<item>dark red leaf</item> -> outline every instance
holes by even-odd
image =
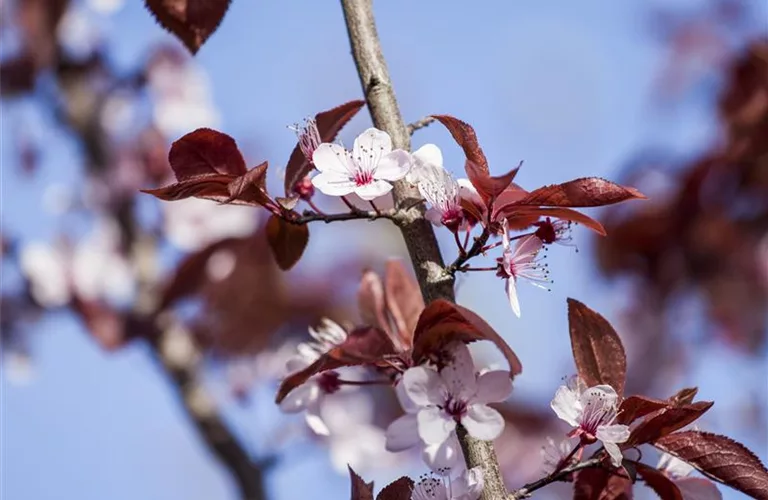
[[[185,135],[173,143],[169,153],[169,162],[179,182],[197,176],[209,174],[221,174],[239,177],[247,172],[246,163],[233,138],[226,134],[207,128],[201,128]]]
[[[150,194],[164,201],[171,201],[194,197],[217,201],[222,203],[230,200],[229,184],[232,180],[232,176],[217,174],[209,174],[196,176],[164,187],[153,189],[145,189],[140,191],[145,193]]]
[[[266,161],[261,164],[253,168],[244,174],[232,180],[228,185],[228,189],[230,196],[227,202],[238,200],[245,203],[266,206],[273,204],[266,190],[266,175],[268,164]]]
[[[670,401],[659,400],[642,396],[630,396],[622,401],[619,410],[617,418],[617,423],[622,424],[628,424],[646,415],[670,406]]]
[[[278,216],[272,215],[268,221],[266,228],[267,238],[278,266],[283,270],[288,270],[294,266],[301,257],[308,243],[309,237],[309,232],[308,228],[305,224],[301,225],[290,223]]]
[[[364,327],[351,331],[344,342],[323,355],[308,367],[290,375],[283,380],[277,392],[276,400],[279,404],[291,390],[305,382],[312,376],[318,373],[347,366],[364,365],[377,365],[382,356],[395,353],[395,348],[390,337],[383,330],[373,327]]]
[[[499,220],[503,217],[507,218],[510,227],[519,227],[518,221],[535,221],[540,218],[547,217],[571,221],[581,224],[602,236],[606,236],[606,232],[602,224],[594,219],[578,211],[567,208],[559,208],[537,207],[512,205],[508,205],[495,212],[494,220]]]
[[[374,482],[366,483],[352,468],[348,466],[351,484],[351,500],[374,500],[373,491]]]
[[[358,290],[358,306],[363,324],[377,327],[388,332],[390,328],[386,312],[386,305],[384,291],[384,285],[379,275],[371,270],[367,270],[363,273]]]
[[[626,376],[626,356],[620,338],[608,321],[599,314],[577,300],[568,298],[568,309],[569,327],[573,354],[579,377],[590,387],[595,385],[606,384],[614,388],[619,396],[623,395]]]
[[[632,499],[632,480],[620,471],[613,472],[602,468],[590,468],[578,471],[574,484],[574,500],[628,500]]]
[[[316,122],[322,142],[332,142],[340,131],[357,113],[366,102],[362,100],[354,100],[341,105],[332,109],[319,113],[315,117]],[[286,194],[292,193],[294,185],[301,180],[312,170],[312,166],[297,143],[290,157],[286,168],[284,185]]]
[[[414,363],[418,364],[429,358],[431,354],[439,353],[450,343],[456,341],[467,343],[482,340],[488,340],[492,342],[502,351],[510,366],[510,377],[521,373],[522,367],[518,358],[509,346],[491,326],[476,314],[468,309],[445,300],[439,299],[430,303],[422,313],[415,329],[412,356]]]
[[[705,401],[702,401],[692,404],[662,409],[647,416],[633,429],[627,442],[621,446],[627,448],[641,444],[651,442],[676,431],[695,421],[705,413],[714,403]]]
[[[708,477],[745,493],[758,500],[768,500],[768,471],[757,456],[743,445],[727,437],[700,431],[687,431],[667,435],[655,441],[654,446],[683,460],[696,468]]]
[[[380,491],[375,500],[410,500],[414,485],[414,482],[409,477],[403,476],[388,485]]]
[[[434,115],[433,117],[444,125],[449,131],[457,143],[463,150],[468,161],[466,165],[473,164],[474,175],[482,175],[485,177],[490,177],[490,172],[487,160],[478,142],[476,134],[472,126],[454,117],[447,115]],[[470,175],[468,168],[467,174]]]
[[[568,207],[590,207],[608,205],[631,199],[645,199],[646,197],[634,188],[622,186],[600,178],[592,177],[588,178],[581,178],[560,184],[547,186],[534,190],[512,204],[517,205]]]
[[[386,265],[385,278],[385,296],[387,308],[397,330],[397,335],[403,340],[408,348],[413,344],[413,335],[420,315],[425,307],[420,288],[412,274],[408,272],[401,260],[389,260]]]
[[[685,388],[677,392],[676,394],[669,398],[669,402],[675,406],[684,405],[692,403],[694,398],[698,392],[698,387],[693,387],[691,388]]]
[[[661,500],[684,500],[680,490],[675,483],[659,470],[636,461],[635,466],[638,474],[645,482],[659,496]]]
[[[502,194],[511,185],[521,165],[517,166],[505,174],[496,177],[490,176],[488,172],[468,159],[465,164],[465,168],[468,178],[477,191],[480,196],[488,207],[492,205],[498,196]]]
[[[197,52],[202,45],[217,28],[224,16],[230,4],[230,0],[145,0],[146,7],[154,16],[161,26],[173,34],[182,41],[193,54]]]

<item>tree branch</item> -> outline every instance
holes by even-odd
[[[334,214],[322,214],[310,211],[305,211],[298,219],[285,219],[289,222],[295,224],[305,224],[320,221],[327,223],[352,220],[368,220],[372,221],[378,219],[387,219],[394,220],[398,213],[394,208],[393,210],[367,211],[357,210],[353,212],[349,212]]]
[[[583,469],[601,466],[602,458],[593,458],[582,462],[578,463],[554,472],[538,480],[528,484],[510,493],[509,500],[519,500],[528,497],[533,492],[551,483],[565,479],[569,475]]]
[[[434,117],[429,116],[420,119],[408,125],[407,128],[409,135],[413,135],[415,131],[428,126],[435,121]]]
[[[374,20],[372,0],[341,0],[352,53],[373,122],[376,127],[390,134],[395,148],[410,150],[410,135],[401,115],[381,47]],[[425,302],[427,303],[440,298],[454,301],[454,277],[446,272],[443,259],[430,223],[424,217],[424,206],[415,202],[421,199],[418,189],[402,179],[394,184],[393,195],[396,207],[411,206],[397,222],[407,246]],[[482,466],[485,485],[481,496],[482,500],[501,500],[508,496],[500,473],[498,463],[492,443],[472,439],[463,432],[459,437],[468,467]]]

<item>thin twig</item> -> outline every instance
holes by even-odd
[[[583,469],[596,467],[600,467],[602,462],[602,458],[594,458],[581,462],[554,472],[538,480],[528,484],[510,493],[508,500],[519,500],[528,497],[533,492],[554,482],[564,479],[569,475]]]
[[[451,265],[446,268],[446,271],[453,276],[466,262],[482,253],[487,241],[490,236],[490,232],[486,229],[484,229],[482,234],[476,238],[471,248],[462,255],[460,254]]]
[[[415,131],[428,126],[435,121],[435,118],[431,116],[427,116],[408,125],[407,130],[409,135],[413,135]]]
[[[305,211],[299,218],[293,219],[286,219],[288,222],[300,225],[320,221],[327,223],[342,221],[366,219],[372,221],[378,219],[388,219],[393,220],[397,214],[396,210],[374,211],[368,211],[356,210],[353,212],[349,212],[333,214],[323,214],[309,211]]]

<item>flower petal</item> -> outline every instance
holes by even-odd
[[[677,477],[683,477],[687,476],[693,472],[694,467],[682,460],[668,453],[662,453],[656,468],[667,472],[669,475]]]
[[[516,288],[516,281],[513,277],[507,278],[506,287],[506,291],[510,305],[515,315],[519,318],[521,317],[521,311]]]
[[[418,428],[417,419],[415,414],[406,414],[393,421],[386,430],[385,436],[386,438],[386,444],[385,446],[388,451],[396,452],[408,449],[418,444],[420,440],[418,433]]]
[[[453,398],[466,402],[475,395],[477,388],[476,372],[473,359],[468,347],[462,342],[453,342],[449,347],[449,352],[452,357],[451,361],[440,371],[440,376],[444,382],[449,393]]]
[[[469,406],[465,415],[461,418],[461,422],[464,426],[469,434],[475,438],[488,441],[496,438],[502,433],[505,424],[504,419],[500,413],[494,409],[482,404],[475,404]]]
[[[412,167],[412,159],[410,154],[403,150],[398,149],[393,151],[380,159],[373,174],[374,178],[390,181],[395,181],[401,179],[406,176]]]
[[[445,402],[446,392],[445,387],[442,380],[436,371],[422,366],[418,366],[406,370],[399,385],[402,385],[405,393],[415,404],[422,407],[432,405],[441,405]]]
[[[504,401],[509,397],[512,391],[512,383],[509,372],[505,370],[492,370],[484,373],[477,378],[477,391],[471,402],[482,404]]]
[[[597,428],[596,435],[597,438],[604,443],[608,442],[613,443],[623,443],[629,438],[630,432],[628,425],[614,424],[616,425],[602,425]]]
[[[616,467],[620,467],[622,463],[623,457],[622,453],[618,445],[614,443],[610,442],[603,442],[605,450],[609,455],[611,459],[612,464]]]
[[[442,212],[436,208],[432,207],[427,209],[425,213],[425,218],[429,221],[436,226],[443,226],[442,219]]]
[[[589,388],[582,393],[579,399],[583,409],[591,406],[594,408],[608,408],[615,407],[618,399],[618,395],[612,387],[608,385],[599,385]]]
[[[433,165],[439,167],[443,167],[443,156],[441,151],[437,145],[433,144],[425,144],[415,151],[412,155],[416,163],[420,165]]]
[[[333,172],[344,175],[349,176],[356,170],[356,166],[348,151],[338,144],[323,143],[313,152],[312,161],[319,172]]]
[[[340,174],[336,172],[325,172],[312,177],[311,181],[314,186],[324,194],[331,196],[344,196],[350,194],[356,190],[356,183],[344,174]]]
[[[440,409],[436,407],[424,407],[417,413],[418,431],[419,437],[427,444],[438,444],[444,442],[450,435],[455,430],[456,424],[455,420]]]
[[[374,154],[379,157],[389,154],[392,150],[392,143],[391,138],[388,133],[373,127],[371,127],[362,132],[354,141],[353,152],[354,159],[361,158],[359,162],[365,159],[366,155]]]
[[[320,388],[314,380],[310,380],[291,391],[280,404],[281,411],[288,413],[297,413],[307,408],[319,399],[321,394]]]
[[[455,469],[463,466],[463,457],[460,445],[454,431],[446,440],[440,443],[425,445],[422,453],[422,457],[427,466],[436,472],[439,469]]]
[[[583,413],[583,409],[577,393],[566,386],[560,386],[550,404],[551,407],[558,417],[574,427],[579,427],[579,421]]]
[[[452,482],[451,486],[452,500],[476,500],[480,495],[484,486],[483,477],[483,472],[482,468],[478,466],[466,471],[458,478]]]
[[[419,405],[414,402],[408,395],[405,389],[405,385],[403,384],[401,379],[395,386],[395,393],[400,404],[403,409],[406,413],[411,413],[415,414],[419,410]]]
[[[368,201],[378,198],[385,195],[391,191],[393,186],[389,182],[382,180],[373,180],[373,181],[365,185],[354,188],[354,192],[362,199]]]
[[[310,429],[318,435],[325,436],[330,436],[330,430],[320,415],[320,399],[319,399],[308,406],[305,416],[305,420]]]

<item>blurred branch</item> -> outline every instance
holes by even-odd
[[[372,0],[341,0],[352,52],[374,126],[387,132],[391,137],[395,148],[410,150],[410,132],[402,119],[381,47],[374,20]],[[415,204],[398,223],[410,255],[425,303],[438,299],[455,301],[453,276],[445,272],[443,259],[431,224],[424,217],[424,204]],[[468,468],[480,466],[484,472],[484,486],[481,500],[499,500],[508,497],[492,442],[471,439],[460,425],[458,434]],[[393,195],[395,206],[405,206],[421,199],[418,188],[403,180],[394,183]]]
[[[412,123],[407,126],[407,130],[409,135],[413,135],[415,131],[428,126],[435,121],[435,118],[428,116],[416,121]]]
[[[583,469],[601,466],[602,458],[593,458],[582,462],[581,462],[554,472],[538,480],[528,484],[510,493],[508,500],[518,500],[529,497],[535,491],[554,482],[562,480],[573,473]]]
[[[263,500],[267,498],[264,485],[262,463],[253,460],[238,441],[217,410],[215,401],[198,377],[199,365],[203,355],[190,333],[168,314],[153,315],[159,302],[156,279],[158,275],[156,270],[157,250],[154,239],[147,234],[139,234],[133,243],[132,250],[140,290],[135,305],[136,313],[154,318],[154,328],[158,330],[157,335],[150,337],[149,343],[159,364],[178,393],[184,410],[205,443],[235,478],[242,500]]]

